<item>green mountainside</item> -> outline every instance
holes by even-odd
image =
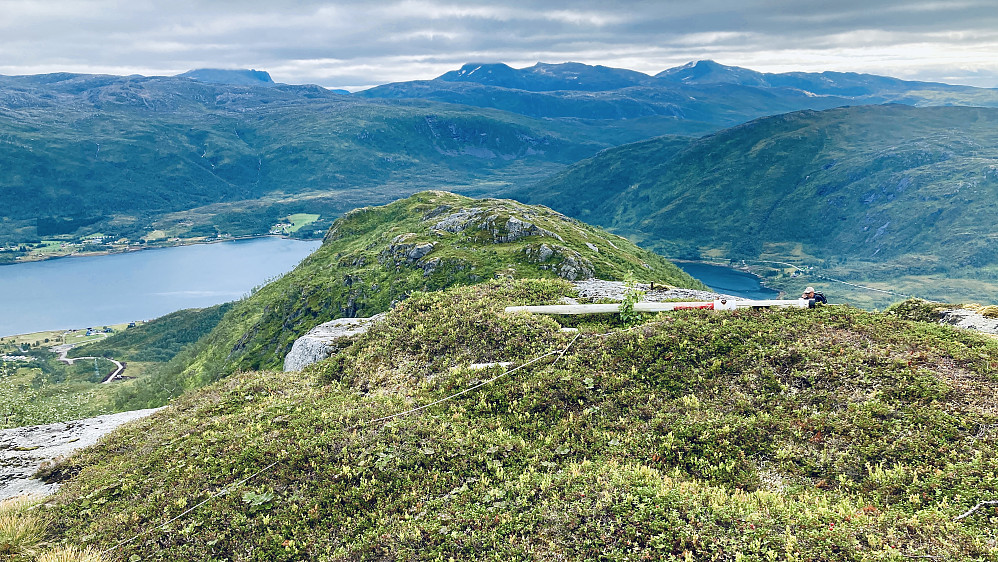
[[[544,208],[500,199],[479,200],[432,190],[380,207],[357,209],[336,220],[320,248],[289,273],[235,304],[208,335],[173,359],[167,370],[132,388],[123,400],[134,408],[158,404],[172,395],[161,391],[202,386],[238,370],[279,369],[294,340],[319,324],[339,317],[367,317],[386,310],[415,291],[437,290],[454,285],[473,284],[499,276],[509,277],[622,280],[630,273],[637,279],[693,288],[706,288],[660,256],[641,249],[626,240]]]
[[[97,356],[114,358],[125,361],[154,362],[167,362],[186,347],[194,343],[214,329],[227,311],[233,307],[231,302],[201,309],[186,309],[174,312],[130,328],[97,342],[74,348],[67,353],[69,357]]]
[[[723,65],[711,60],[701,60],[666,70],[654,76],[659,80],[687,85],[709,85],[732,84],[764,88],[786,88],[821,96],[840,96],[861,104],[901,103],[912,105],[975,105],[994,106],[998,100],[998,89],[974,87],[933,82],[911,81],[891,77],[860,73],[827,71],[818,73],[810,72],[764,73],[744,68]]]
[[[504,314],[507,305],[552,303],[572,292],[564,280],[492,280],[478,285],[413,295],[338,355],[301,373],[245,372],[180,398],[164,411],[132,425],[45,472],[64,486],[45,511],[52,541],[106,550],[111,560],[828,560],[998,560],[998,512],[981,501],[998,499],[998,417],[993,406],[998,387],[998,343],[981,335],[841,306],[804,310],[681,311],[649,318],[633,329],[612,320],[584,319],[568,334],[551,317]],[[471,370],[469,364],[504,360],[522,368]],[[360,231],[372,209],[342,221]],[[332,234],[326,244],[332,251],[342,234]]]
[[[0,77],[0,167],[4,172],[0,184],[5,204],[0,213],[0,244],[18,244],[56,236],[97,232],[116,239],[262,234],[287,215],[305,212],[322,214],[323,221],[305,232],[325,230],[335,216],[358,206],[383,203],[431,187],[447,187],[473,194],[496,194],[516,178],[544,176],[600,149],[657,133],[637,124],[638,136],[625,132],[618,142],[585,123],[543,121],[498,111],[427,102],[372,100],[334,94],[317,87],[276,85],[252,86],[201,83],[191,79],[68,75]]]
[[[225,303],[202,309],[184,309],[135,326],[119,325],[113,334],[96,341],[88,341],[63,330],[38,334],[34,345],[14,344],[18,340],[25,341],[26,336],[0,338],[0,356],[22,357],[26,359],[0,361],[0,429],[5,429],[70,421],[134,409],[125,400],[145,388],[149,380],[168,365],[170,360],[206,335],[216,326],[234,303]],[[60,359],[59,346],[67,344],[75,346],[65,354],[70,358],[88,358],[68,364]],[[115,359],[125,367],[120,379],[108,385],[102,382],[119,368]],[[179,393],[182,388],[161,389],[165,395]]]
[[[834,268],[829,273],[890,283],[910,275],[907,291],[945,301],[974,300],[984,286],[974,283],[959,287],[941,277],[993,282],[998,276],[994,223],[998,193],[998,109],[888,105],[801,112],[756,120],[691,142],[685,146],[668,137],[606,150],[539,184],[512,194],[524,202],[545,204],[588,222],[604,226],[671,257],[721,257],[776,260]]]
[[[360,205],[381,204],[426,189],[445,189],[473,196],[500,196],[602,149],[667,134],[698,136],[763,116],[799,110],[889,101],[917,105],[998,105],[998,91],[845,73],[766,74],[703,61],[650,76],[629,70],[569,63],[514,69],[502,64],[469,65],[433,80],[386,85],[348,96],[316,86],[275,84],[264,71],[203,69],[172,77],[85,75],[61,73],[30,76],[0,76],[0,191],[6,203],[0,214],[0,263],[87,251],[118,251],[146,244],[157,245],[268,233],[297,213],[320,215],[312,227],[295,232],[294,237],[320,236],[337,216]],[[99,244],[84,238],[100,234]]]
[[[940,324],[938,305],[911,300],[878,313],[847,306],[556,317],[503,312],[509,305],[552,304],[580,296],[568,281],[593,277],[705,288],[669,261],[621,237],[550,209],[556,208],[675,257],[781,261],[772,283],[791,289],[835,276],[900,291],[935,286],[946,298],[998,290],[994,223],[998,178],[998,108],[862,106],[770,116],[696,139],[668,135],[598,152],[618,140],[687,116],[654,114],[638,119],[538,119],[422,101],[372,101],[279,84],[254,87],[191,80],[49,75],[0,79],[0,169],[8,171],[2,232],[11,238],[94,229],[107,233],[249,231],[288,218],[289,229],[371,199],[395,202],[309,223],[312,233],[329,225],[322,246],[295,269],[231,305],[176,313],[74,351],[75,355],[112,355],[148,369],[87,406],[102,412],[168,404],[163,410],[107,436],[96,445],[44,466],[39,476],[62,487],[53,498],[0,503],[0,561],[46,560],[42,548],[85,547],[61,558],[88,562],[156,560],[751,560],[838,561],[919,559],[998,562],[998,340]],[[539,65],[524,73],[496,65],[487,81],[455,82],[471,88],[578,81],[580,99],[604,87],[650,88],[640,74],[580,65]],[[647,80],[731,92],[728,116],[743,115],[742,92],[792,80],[821,82],[823,77],[771,75],[699,62]],[[291,374],[279,370],[294,340],[322,321],[385,314],[328,359]],[[103,359],[60,368],[52,356],[35,369],[0,362],[0,378],[14,401],[31,400],[31,386],[47,381],[94,385]],[[503,191],[516,182],[519,200],[475,199],[434,189],[395,200],[422,185],[455,186],[476,194]],[[882,82],[850,74],[836,87],[861,90]],[[523,180],[593,155],[540,184]],[[39,362],[44,350],[9,344]],[[235,79],[208,72],[202,80]]]

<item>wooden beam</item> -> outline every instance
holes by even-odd
[[[734,310],[738,308],[767,307],[785,307],[808,308],[809,304],[807,299],[785,300],[778,299],[768,300],[737,300],[720,299],[713,301],[671,302],[639,302],[634,304],[633,308],[634,312],[650,312],[648,313],[693,309]],[[621,303],[609,303],[607,304],[556,305],[528,306],[511,306],[505,308],[505,312],[510,313],[522,312],[539,314],[570,315],[609,313],[620,313]]]

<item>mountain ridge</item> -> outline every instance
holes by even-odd
[[[240,86],[207,84],[184,78],[156,78],[57,74],[22,78],[0,77],[0,136],[7,147],[0,156],[0,164],[7,172],[0,182],[8,205],[0,211],[0,245],[36,243],[55,235],[100,233],[137,242],[159,231],[159,238],[229,234],[234,236],[265,233],[284,216],[310,209],[325,221],[309,231],[327,228],[333,217],[358,205],[384,202],[430,187],[452,187],[477,195],[520,175],[537,174],[567,164],[608,145],[586,124],[544,122],[496,111],[426,102],[361,99],[332,93],[313,86]]]
[[[910,90],[876,93],[855,98],[819,94],[788,86],[760,88],[731,81],[708,84],[682,84],[626,70],[575,63],[539,64],[523,69],[492,65],[519,80],[586,87],[591,90],[526,91],[478,83],[437,80],[387,85],[353,95],[341,95],[317,86],[211,84],[187,78],[66,74],[0,77],[0,136],[8,147],[0,161],[9,172],[1,185],[11,202],[0,221],[0,243],[7,247],[0,260],[9,262],[27,250],[40,257],[44,245],[98,233],[135,243],[178,238],[198,238],[266,233],[285,216],[306,211],[323,217],[309,232],[325,229],[333,217],[357,205],[380,203],[427,188],[442,187],[475,195],[499,195],[529,177],[547,174],[607,147],[666,134],[700,136],[762,116],[808,108],[819,110],[850,104],[892,100],[915,104],[957,103],[998,104],[998,94],[988,90]],[[221,70],[228,77],[255,71]],[[856,84],[839,85],[845,92]]]
[[[466,82],[536,92],[571,90],[596,92],[644,86],[661,86],[669,84],[688,86],[707,86],[725,84],[773,89],[785,88],[806,91],[813,95],[844,96],[854,98],[869,97],[868,102],[899,101],[885,96],[884,91],[896,97],[906,92],[937,89],[954,92],[976,92],[993,95],[998,89],[949,84],[940,82],[916,81],[866,73],[833,71],[813,72],[796,71],[779,73],[765,73],[742,67],[724,65],[711,60],[698,60],[650,75],[633,70],[580,63],[541,63],[517,69],[502,63],[469,63],[454,71],[449,71],[427,82]]]
[[[206,83],[240,85],[256,85],[265,86],[276,85],[268,72],[252,69],[231,69],[209,68],[198,68],[176,75],[179,78],[187,78]]]

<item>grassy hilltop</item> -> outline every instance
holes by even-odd
[[[633,329],[610,319],[581,320],[579,334],[563,333],[553,318],[504,314],[507,304],[551,303],[571,291],[563,280],[494,280],[474,286],[415,294],[342,353],[301,373],[246,372],[185,396],[166,409],[52,470],[52,478],[70,477],[56,498],[50,528],[54,540],[104,549],[140,535],[109,554],[110,559],[289,560],[893,560],[927,556],[950,560],[998,560],[998,514],[992,506],[953,520],[982,501],[998,499],[998,376],[998,343],[978,334],[840,306],[815,310],[714,312],[685,311],[649,318]],[[503,377],[503,369],[469,370],[474,361],[509,361],[519,365],[551,351],[549,356]],[[470,391],[407,416],[376,422],[370,421],[446,398],[466,388]],[[231,490],[172,522],[167,521],[229,486]]]
[[[630,273],[637,279],[693,288],[706,288],[660,256],[637,247],[626,240],[544,208],[498,199],[479,200],[432,190],[384,206],[356,209],[337,220],[327,234],[322,246],[295,269],[232,307],[209,335],[174,358],[166,371],[135,389],[135,395],[123,399],[133,407],[160,403],[169,396],[162,392],[200,386],[239,370],[280,368],[295,339],[322,322],[342,317],[367,317],[383,311],[415,291],[437,290],[454,285],[474,284],[498,276],[538,278],[598,278],[619,281]]]
[[[663,259],[549,209],[503,200],[475,200],[443,192],[425,192],[383,207],[359,209],[337,220],[321,248],[294,271],[231,307],[208,335],[175,356],[168,370],[149,377],[131,399],[163,400],[155,388],[191,388],[162,411],[43,471],[46,478],[64,483],[60,491],[36,517],[37,541],[101,550],[109,560],[592,560],[894,560],[926,556],[951,560],[998,560],[998,511],[987,502],[998,500],[998,341],[925,321],[932,309],[913,303],[878,314],[843,306],[804,310],[681,311],[626,320],[614,315],[560,320],[579,331],[567,333],[553,317],[504,313],[508,305],[555,303],[574,292],[566,277],[636,277],[692,287],[698,284]],[[328,318],[387,310],[385,318],[329,359],[294,374],[275,370],[294,337]],[[183,318],[138,336],[172,353]],[[26,538],[6,549],[13,560],[33,560]]]

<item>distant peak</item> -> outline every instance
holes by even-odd
[[[206,68],[204,69],[196,69],[177,75],[177,77],[193,79],[200,82],[214,84],[219,84],[267,86],[275,84],[268,72],[251,69],[216,69]]]
[[[672,81],[690,84],[701,84],[732,83],[745,85],[762,86],[766,84],[763,75],[755,71],[735,66],[728,66],[709,59],[688,62],[684,65],[668,69],[660,73],[656,77]]]
[[[459,71],[456,71],[461,75],[469,75],[477,73],[488,73],[496,70],[507,71],[512,71],[513,69],[509,66],[503,63],[468,63],[463,65]]]

